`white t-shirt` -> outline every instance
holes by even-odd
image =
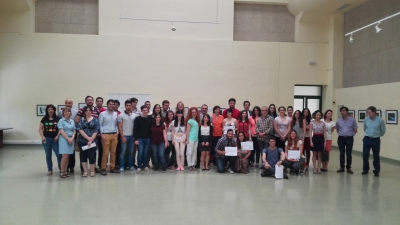
[[[174,131],[174,135],[173,140],[175,142],[183,142],[185,140],[186,136],[185,130],[185,126],[180,126],[180,122],[178,122],[178,126],[176,128],[174,125],[175,121],[172,121],[171,123],[174,127],[173,126]]]
[[[204,136],[209,136],[210,134],[210,128],[208,125],[207,127],[201,126],[201,135]]]
[[[297,143],[297,147],[299,148],[302,143],[303,145],[303,143],[300,139]],[[286,141],[285,144],[286,147],[288,145],[288,141]]]
[[[324,121],[326,125],[326,136],[327,140],[332,140],[332,128],[336,126],[334,125],[337,124],[333,121],[332,121],[328,123],[325,121]]]

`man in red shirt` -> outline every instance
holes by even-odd
[[[234,98],[230,98],[228,101],[229,105],[229,107],[232,111],[232,117],[238,120],[240,116],[240,112],[239,110],[235,108],[236,100]],[[222,114],[224,118],[227,118],[227,109],[225,109]]]
[[[103,101],[104,101],[102,97],[97,97],[96,100],[96,108],[101,112],[99,113],[106,111],[106,110],[103,106]]]

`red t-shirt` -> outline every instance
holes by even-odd
[[[236,119],[237,120],[239,120],[240,115],[240,111],[237,109],[235,108],[231,111],[233,111],[232,113],[232,117]],[[226,108],[223,112],[223,114],[222,114],[224,118],[227,118],[227,110]]]
[[[165,128],[165,126],[163,125],[157,126],[153,124],[151,127],[151,137],[150,144],[160,144],[164,142],[165,142],[163,132]]]

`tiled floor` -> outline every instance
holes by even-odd
[[[371,173],[365,177],[361,175],[362,162],[360,156],[353,156],[353,175],[345,173],[337,174],[338,164],[338,151],[331,152],[330,171],[321,175],[315,175],[309,172],[302,176],[291,176],[289,180],[278,180],[270,178],[261,178],[257,170],[251,169],[250,174],[218,174],[215,169],[205,172],[178,172],[169,170],[164,174],[157,172],[137,174],[133,172],[125,172],[121,174],[109,174],[105,177],[101,176],[82,178],[77,164],[75,175],[65,179],[60,179],[57,172],[48,178],[44,150],[40,147],[21,147],[5,146],[0,152],[0,225],[23,224],[143,224],[150,225],[163,224],[230,224],[352,224],[399,224],[400,218],[400,171],[398,166],[382,163],[381,177],[377,178]],[[53,157],[54,166],[57,162]]]

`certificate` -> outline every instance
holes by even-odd
[[[251,141],[247,142],[241,142],[241,146],[242,150],[253,150],[253,142],[249,142]]]
[[[93,148],[97,146],[96,143],[92,143],[89,147],[88,145],[82,146],[82,149],[83,151],[88,149]]]
[[[288,150],[288,159],[295,159],[299,160],[300,158],[300,151],[298,150]]]
[[[237,156],[237,147],[225,147],[225,156]]]
[[[275,178],[282,179],[283,177],[283,172],[284,166],[280,165],[282,166],[275,165]]]
[[[233,134],[235,134],[235,126],[225,126],[223,127],[224,131],[224,134],[228,133],[227,132],[227,130],[232,129],[233,130]]]

